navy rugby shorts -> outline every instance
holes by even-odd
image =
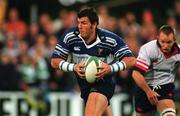
[[[135,93],[135,108],[136,112],[143,113],[149,112],[157,109],[156,108],[156,107],[150,103],[147,97],[145,92],[138,87],[137,88],[137,89]],[[160,88],[154,89],[154,91],[156,91],[160,96],[159,95],[158,100],[166,99],[170,99],[174,100],[174,89],[175,87],[173,83],[168,83],[170,84],[160,85]],[[152,87],[151,87],[152,89],[154,88]]]
[[[93,84],[90,84],[85,81],[85,79],[82,79],[78,78],[78,82],[80,87],[81,93],[81,99],[82,97],[85,103],[86,103],[89,95],[91,92],[95,92],[100,93],[105,96],[108,100],[108,104],[110,104],[110,100],[112,97],[114,93],[115,85],[116,84],[112,81],[112,77],[106,77],[106,79],[104,78],[99,80]]]

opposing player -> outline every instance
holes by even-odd
[[[112,73],[119,71],[124,70],[135,65],[135,59],[132,55],[132,52],[129,50],[127,45],[123,42],[121,38],[113,33],[103,29],[97,28],[98,22],[98,16],[96,12],[91,7],[86,9],[82,10],[78,13],[78,27],[70,29],[61,37],[58,43],[55,48],[54,52],[52,56],[51,64],[53,68],[59,69],[65,71],[74,71],[77,77],[78,83],[80,87],[81,92],[81,96],[85,102],[85,116],[113,116],[111,109],[109,105],[109,101],[113,95],[114,91],[114,83],[112,77]],[[85,75],[83,70],[84,66],[84,62],[81,62],[85,60],[90,56],[96,56],[104,62],[101,67],[97,67],[102,70],[97,73],[97,77],[100,78],[97,82],[93,84],[89,84],[84,78]],[[72,59],[73,63],[66,62],[68,54],[72,54]]]
[[[157,35],[157,40],[153,40],[147,43],[141,47],[137,60],[136,67],[132,75],[136,83],[139,87],[136,92],[135,95],[135,102],[136,116],[151,116],[152,111],[157,109],[161,116],[176,116],[175,105],[174,100],[173,102],[174,91],[173,93],[174,87],[174,71],[176,63],[180,61],[180,51],[179,46],[176,42],[175,34],[174,29],[167,25],[163,25],[159,30],[158,37]]]

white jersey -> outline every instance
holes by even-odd
[[[172,53],[168,54],[168,56],[166,55],[161,51],[158,43],[157,40],[152,40],[154,41],[151,41],[142,46],[139,52],[139,54],[137,58],[136,69],[141,70],[139,71],[144,72],[144,76],[145,78],[147,83],[152,86],[162,85],[170,83],[173,83],[175,78],[175,71],[174,73],[175,66],[178,61],[180,61],[180,46],[176,44],[176,45],[173,46],[173,50]]]

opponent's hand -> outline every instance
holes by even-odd
[[[157,105],[158,103],[158,98],[157,97],[161,96],[156,92],[152,90],[149,90],[146,94],[148,98],[148,99],[152,105]]]
[[[84,71],[85,66],[85,62],[83,61],[79,62],[81,63],[75,65],[75,71],[79,76],[80,78],[84,79],[85,77],[85,69]]]
[[[101,66],[97,67],[99,71],[100,72],[97,72],[96,76],[98,77],[96,78],[101,78],[105,76],[107,74],[111,72],[111,69],[109,65],[103,62],[102,62]]]

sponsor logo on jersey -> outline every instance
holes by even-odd
[[[98,48],[98,55],[102,55],[103,49],[102,48]]]
[[[76,47],[74,47],[75,52],[76,51],[80,51],[80,47],[78,46]]]

